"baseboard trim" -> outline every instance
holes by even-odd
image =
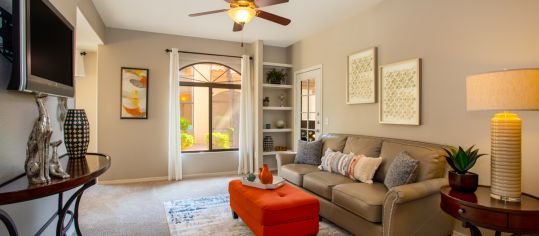
[[[237,171],[230,171],[226,172],[222,172],[210,173],[192,174],[188,175],[183,175],[183,178],[186,179],[193,178],[210,177],[228,176],[233,175],[237,175]]]
[[[168,176],[162,176],[160,177],[151,177],[145,178],[129,179],[107,180],[99,180],[99,178],[97,182],[98,184],[107,185],[124,184],[133,183],[150,182],[157,181],[161,181],[168,180]],[[193,178],[214,177],[237,175],[237,171],[231,171],[227,172],[205,173],[198,174],[184,175],[183,178],[186,179]]]
[[[159,177],[150,177],[146,178],[128,179],[108,180],[98,180],[97,184],[107,185],[124,184],[131,183],[150,182],[155,181],[159,181],[168,180],[168,177],[166,176],[163,176]]]

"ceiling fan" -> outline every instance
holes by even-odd
[[[289,0],[223,0],[231,4],[229,9],[225,9],[189,14],[190,17],[194,17],[218,13],[227,12],[229,16],[234,22],[233,31],[235,32],[242,31],[245,24],[247,23],[255,16],[271,21],[278,24],[284,25],[288,25],[292,20],[267,12],[259,9],[260,8],[289,2]]]

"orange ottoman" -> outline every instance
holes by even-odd
[[[318,199],[286,183],[281,187],[274,190],[265,190],[242,185],[241,180],[233,180],[229,182],[228,190],[230,195],[230,206],[233,212],[233,218],[240,217],[247,226],[257,235],[317,235],[319,228],[319,214],[320,204]]]

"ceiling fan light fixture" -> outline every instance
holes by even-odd
[[[234,7],[236,8],[232,8],[227,11],[228,16],[234,21],[239,24],[243,24],[247,23],[252,20],[252,18],[256,15],[256,11],[253,8],[249,7]]]

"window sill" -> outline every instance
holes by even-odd
[[[181,151],[181,154],[195,154],[202,153],[200,154],[207,153],[211,153],[228,152],[236,152],[240,150],[238,149],[215,149],[217,150],[212,150],[194,151]]]

